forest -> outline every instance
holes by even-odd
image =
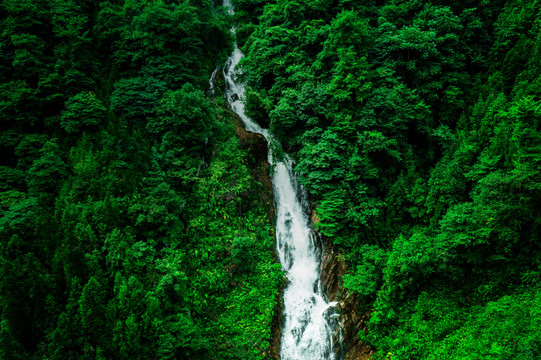
[[[236,41],[246,55],[241,64],[248,89],[245,101],[250,116],[272,132],[295,161],[299,180],[307,190],[318,221],[315,228],[336,246],[347,269],[342,286],[359,301],[366,323],[358,338],[373,349],[372,359],[540,359],[541,350],[541,0],[454,1],[386,0],[234,0],[235,16],[211,0],[0,0],[0,359],[277,359],[273,331],[280,326],[281,291],[286,279],[276,259],[271,191],[261,178],[261,166],[245,141],[235,135],[237,124],[223,97],[224,82],[218,78],[214,95],[208,93],[210,74],[228,58],[235,40],[229,28],[236,27]]]
[[[355,293],[369,317],[365,330],[358,335],[376,350],[375,359],[541,359],[541,133],[541,1],[424,1],[410,0],[373,1],[279,0],[270,4],[255,0],[239,0],[241,26],[238,32],[247,56],[243,65],[251,91],[246,98],[253,117],[269,125],[296,160],[301,182],[309,191],[320,222],[317,229],[339,247],[349,270],[343,278],[345,288]]]
[[[0,241],[0,359],[261,359],[267,355],[282,276],[279,265],[275,263],[269,206],[259,194],[268,191],[252,176],[256,165],[235,135],[233,122],[219,95],[214,102],[206,93],[211,72],[227,57],[231,47],[230,20],[222,11],[214,10],[211,2],[141,1],[6,0],[1,3],[0,44],[0,130],[2,153],[0,170]]]

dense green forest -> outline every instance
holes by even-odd
[[[345,287],[355,293],[368,315],[367,330],[358,335],[376,350],[374,359],[541,359],[541,2],[537,0],[425,2],[417,0],[364,1],[338,0],[278,0],[270,3],[259,0],[238,0],[239,43],[247,55],[243,65],[250,90],[247,99],[251,115],[270,128],[297,162],[296,169],[309,192],[320,221],[317,228],[340,248],[349,270],[343,278]]]
[[[210,73],[226,59],[232,48],[231,19],[209,1],[146,1],[2,0],[0,7],[0,140],[2,155],[0,162],[0,359],[256,359],[268,356],[271,327],[283,277],[275,259],[268,197],[259,195],[269,191],[253,179],[258,166],[235,135],[231,114],[224,110],[223,96],[207,97]]]
[[[369,314],[361,339],[375,350],[374,359],[541,359],[541,0],[478,1],[352,0],[237,0],[234,18],[210,1],[134,0],[0,0],[0,359],[263,359],[272,357],[271,330],[276,325],[283,275],[275,259],[270,190],[257,180],[260,166],[235,132],[233,115],[227,111],[219,83],[214,97],[207,94],[210,73],[228,57],[234,43],[229,28],[236,22],[238,43],[247,56],[241,64],[249,87],[246,104],[251,116],[272,131],[294,159],[300,180],[308,191],[319,219],[318,230],[337,245],[349,270],[342,280]]]

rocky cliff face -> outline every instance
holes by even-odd
[[[341,329],[337,329],[334,337],[335,343],[335,348],[341,355],[344,360],[365,360],[370,358],[373,351],[369,346],[360,342],[358,335],[359,331],[364,331],[365,327],[364,320],[367,314],[361,314],[359,303],[353,294],[343,288],[341,279],[347,270],[345,266],[344,261],[340,259],[339,253],[336,247],[329,239],[323,239],[324,253],[322,264],[322,283],[323,289],[329,297],[329,300],[338,302],[340,317],[340,325]],[[313,215],[313,219],[316,224],[317,216]]]

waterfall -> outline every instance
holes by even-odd
[[[289,281],[284,293],[284,319],[280,352],[282,360],[335,360],[336,356],[333,349],[333,325],[337,322],[334,302],[327,302],[321,288],[320,272],[321,248],[312,227],[306,194],[297,181],[292,162],[287,153],[280,160],[273,157],[272,146],[275,141],[267,129],[264,129],[246,115],[243,102],[245,85],[237,79],[242,71],[237,65],[244,55],[235,42],[234,51],[227,60],[223,70],[226,86],[226,96],[231,109],[240,117],[247,131],[263,134],[269,144],[268,162],[275,165],[271,175],[276,211],[276,246],[279,259]],[[232,15],[233,11],[229,0],[224,0],[224,5]]]
[[[209,81],[209,93],[210,95],[214,95],[214,85],[216,77],[218,73],[221,68],[222,67],[217,67],[213,72]]]

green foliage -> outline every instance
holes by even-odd
[[[79,311],[83,332],[88,342],[94,346],[98,346],[104,342],[103,333],[102,329],[104,329],[106,324],[105,311],[105,300],[106,292],[102,285],[92,276],[84,287],[79,302]]]
[[[167,92],[161,101],[159,106],[156,111],[158,116],[153,119],[149,119],[146,128],[151,134],[162,135],[168,132],[172,132],[180,137],[180,141],[188,146],[201,145],[213,137],[213,131],[216,131],[217,125],[214,113],[209,101],[201,90],[196,89],[192,84],[187,83],[179,90],[172,92]]]
[[[262,96],[261,94],[252,90],[248,88],[245,93],[246,108],[245,109],[248,116],[258,122],[263,128],[268,128],[270,124],[269,115],[268,113],[272,105],[267,97]]]
[[[166,84],[154,78],[146,77],[135,77],[137,78],[122,79],[115,83],[115,89],[111,96],[111,109],[125,118],[130,125],[145,124],[148,118],[155,116],[155,109],[159,104],[159,102],[166,90]]]
[[[349,289],[363,296],[373,298],[376,294],[377,290],[381,287],[383,278],[383,270],[386,264],[386,260],[387,255],[384,250],[377,246],[363,245],[358,250],[363,259],[356,268],[354,273],[344,275],[344,286]]]
[[[15,34],[11,36],[11,41],[15,49],[14,53],[14,57],[12,65],[15,70],[21,73],[26,73],[28,77],[39,73],[43,65],[42,60],[45,46],[45,42],[35,35],[27,34]]]
[[[66,109],[61,115],[60,126],[69,133],[75,133],[83,129],[90,129],[94,128],[102,122],[107,110],[100,100],[96,98],[95,94],[91,92],[81,92],[68,100],[65,105]]]
[[[328,93],[331,93],[336,102],[349,104],[346,106],[352,106],[356,107],[364,101],[371,87],[371,83],[367,79],[369,75],[367,70],[368,65],[365,57],[361,57],[358,61],[358,56],[351,46],[347,50],[341,47],[338,51],[339,60],[334,71],[335,73],[329,85]]]
[[[274,259],[268,207],[254,173],[258,167],[234,137],[229,115],[205,95],[209,75],[231,50],[231,21],[236,20],[238,40],[247,56],[242,64],[248,85],[246,108],[252,117],[270,129],[296,161],[301,183],[308,189],[319,219],[318,229],[340,246],[349,267],[343,281],[370,312],[363,340],[377,350],[373,358],[427,359],[539,359],[539,305],[541,217],[541,138],[538,131],[541,118],[541,8],[538,0],[478,2],[469,1],[424,3],[414,0],[357,3],[350,1],[237,1],[234,19],[208,1],[31,1],[4,0],[0,6],[0,140],[3,156],[0,166],[0,357],[8,359],[129,358],[267,359],[282,274]]]
[[[328,8],[325,2],[301,2],[281,1],[261,7],[242,1],[238,2],[246,28],[244,72],[251,89],[251,103],[264,98],[272,131],[296,161],[301,183],[309,190],[319,221],[315,227],[339,245],[349,268],[343,284],[361,298],[362,308],[371,310],[367,333],[360,336],[377,350],[374,359],[502,358],[533,359],[539,357],[536,329],[528,321],[538,299],[540,230],[539,185],[541,140],[539,136],[541,69],[539,59],[539,1],[453,2],[438,1],[427,4],[415,0],[359,3],[341,1]]]
[[[539,356],[541,349],[538,339],[540,315],[538,302],[539,296],[539,290],[533,289],[522,295],[510,295],[502,297],[497,301],[488,303],[485,307],[476,307],[464,320],[457,330],[437,347],[433,349],[432,358],[438,358],[444,355],[459,359],[468,359],[475,358],[479,359],[490,358],[513,359],[533,359]]]
[[[248,237],[236,237],[233,241],[232,245],[231,256],[233,261],[237,266],[240,270],[245,271],[249,270],[253,267],[252,260],[254,259],[254,255],[257,256],[257,244],[255,240]]]
[[[53,141],[48,141],[40,151],[41,157],[35,160],[29,170],[27,177],[27,184],[30,194],[36,195],[43,194],[52,193],[54,194],[58,188],[60,181],[67,176],[65,161],[60,157],[58,145]]]
[[[58,0],[52,1],[4,1],[0,6],[0,119],[0,134],[3,157],[0,161],[0,351],[1,359],[157,359],[269,359],[269,349],[278,292],[283,276],[275,262],[266,205],[257,195],[262,186],[255,181],[246,150],[241,150],[225,111],[205,95],[209,74],[231,49],[228,17],[213,12],[211,2],[85,1]],[[233,245],[233,238],[250,238],[252,247]]]

